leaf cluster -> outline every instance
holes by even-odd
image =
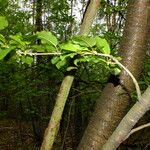
[[[71,38],[64,42],[59,42],[57,38],[51,32],[47,31],[40,31],[42,32],[38,32],[34,35],[29,38],[25,37],[20,33],[19,33],[15,35],[10,35],[8,40],[6,40],[4,36],[0,33],[0,60],[4,59],[8,54],[13,52],[13,55],[11,55],[11,58],[13,58],[19,62],[24,63],[31,65],[33,62],[33,56],[31,55],[38,55],[44,53],[47,55],[51,54],[53,56],[51,60],[52,64],[57,65],[55,66],[59,69],[63,67],[71,67],[67,70],[76,69],[80,63],[87,62],[91,62],[104,64],[107,67],[112,64],[110,60],[107,58],[97,58],[96,56],[92,55],[85,55],[88,53],[97,53],[110,54],[111,52],[110,47],[107,41],[104,37],[94,36],[93,37],[89,36],[78,36],[80,35],[72,36]],[[1,30],[8,26],[8,23],[5,17],[0,17],[0,23],[1,21],[0,28]],[[119,72],[116,65],[113,70],[117,70],[117,74]],[[73,64],[73,66],[69,63],[72,58]],[[40,44],[36,44],[38,40],[40,40]]]

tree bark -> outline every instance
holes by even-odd
[[[37,0],[36,5],[36,24],[35,22],[36,31],[41,31],[43,29],[42,20],[42,10],[43,0]]]
[[[119,146],[124,140],[129,137],[133,127],[138,121],[150,108],[150,88],[149,86],[142,96],[140,100],[135,103],[134,105],[122,120],[116,129],[110,137],[106,143],[103,147],[102,150],[116,150]]]
[[[120,78],[120,84],[116,86],[112,83],[108,83],[104,89],[102,93],[101,97],[98,101],[94,112],[91,118],[88,126],[78,147],[78,150],[97,150],[101,149],[103,145],[107,140],[113,132],[125,114],[126,112],[126,108],[128,107],[130,98],[130,92],[134,90],[134,86],[133,82],[126,72],[123,70],[120,75],[119,80]],[[143,60],[144,62],[144,57],[146,53],[146,48],[148,41],[148,36],[149,22],[148,24],[149,16],[149,12],[150,0],[130,0],[128,5],[128,9],[127,13],[126,20],[122,42],[120,49],[121,55],[123,60],[122,61],[123,65],[130,70],[133,75],[138,79],[142,70]]]
[[[32,111],[34,106],[34,104],[35,104],[38,111],[38,115],[35,114],[31,115],[32,124],[33,132],[35,140],[37,146],[40,146],[42,142],[43,133],[42,126],[42,121],[40,117],[38,117],[43,115],[41,115],[43,111],[42,112],[41,107],[43,103],[44,102],[38,99],[33,97],[33,98],[28,100],[28,103],[30,111]],[[33,32],[41,31],[43,29],[42,24],[42,8],[43,0],[39,0],[35,1],[35,0],[33,2],[33,26],[34,24],[34,19],[35,21],[35,31]],[[35,79],[38,75],[39,70],[38,69],[37,65],[40,61],[41,58],[36,56],[35,55],[34,60],[35,60],[33,68],[31,68],[31,72]],[[33,86],[35,87],[34,88],[38,89],[40,90],[37,84]],[[36,43],[39,44],[40,44],[40,40],[37,40]],[[34,17],[34,13],[36,14],[35,19]]]

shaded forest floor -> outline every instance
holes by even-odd
[[[0,120],[0,150],[38,150],[40,149],[39,146],[36,146],[35,138],[34,137],[32,128],[32,124],[29,122],[19,122],[15,120],[9,119],[11,120],[7,119],[8,120],[4,119],[6,120]],[[53,150],[62,150],[61,145],[61,139],[59,134],[57,137],[57,142],[54,143]],[[72,150],[72,148],[68,148],[65,150]]]
[[[35,150],[36,148],[34,142],[34,140],[31,128],[31,124],[29,124],[21,122],[22,123],[17,122],[14,120],[4,120],[0,121],[0,150]]]
[[[25,122],[18,122],[14,120],[10,119],[12,120],[1,120],[0,123],[0,150],[39,150],[39,147],[36,146],[34,139],[33,131],[32,130],[32,126],[30,122],[29,123]],[[146,128],[134,134],[122,144],[120,148],[117,149],[119,150],[150,150],[150,128]],[[62,150],[61,145],[61,141],[59,137],[57,139],[57,145],[55,142],[55,148],[52,150]],[[66,150],[74,150],[71,148],[66,148],[68,149],[63,149]]]

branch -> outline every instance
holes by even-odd
[[[132,79],[135,86],[138,98],[138,100],[141,100],[141,93],[140,88],[137,81],[131,72],[122,64],[114,57],[112,55],[106,54],[98,53],[95,51],[93,52],[88,52],[83,54],[86,55],[93,55],[107,57],[114,61],[117,65],[125,70]]]
[[[53,55],[62,55],[62,53],[60,52],[44,53],[40,52],[39,53],[35,52],[32,52],[32,50],[27,50],[24,52],[20,50],[19,49],[16,53],[19,55],[25,55],[36,56],[40,56]]]
[[[107,57],[114,61],[119,67],[125,70],[132,79],[135,86],[138,99],[139,100],[141,100],[141,93],[140,88],[137,81],[131,72],[122,64],[114,57],[113,56],[108,54],[98,53],[95,51],[91,52],[86,52],[81,54],[84,55],[93,55],[98,56]],[[40,56],[44,55],[62,55],[62,54],[61,52],[47,53],[37,53],[27,52],[25,53],[19,50],[19,51],[16,52],[19,54],[26,54],[32,56],[42,55]]]
[[[136,128],[132,129],[130,133],[129,133],[125,139],[126,139],[132,134],[133,134],[138,131],[150,126],[150,123],[148,123],[143,125],[142,125]]]

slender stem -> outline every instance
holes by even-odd
[[[131,72],[122,64],[114,57],[113,56],[108,54],[98,53],[95,51],[91,51],[93,52],[86,52],[81,54],[84,55],[93,55],[98,56],[107,57],[114,61],[118,66],[125,70],[132,79],[135,86],[138,98],[138,100],[142,100],[141,95],[140,87],[139,86],[137,81]],[[27,52],[25,53],[21,51],[16,52],[21,55],[21,54],[33,56],[38,55],[62,55],[62,54],[61,52],[57,52],[56,54],[56,52],[52,53],[37,53]]]

